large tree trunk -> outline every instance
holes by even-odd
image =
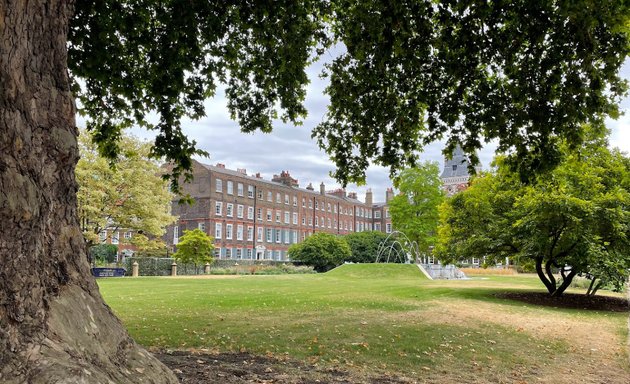
[[[176,378],[162,364],[132,341],[121,324],[104,303],[89,272],[85,247],[78,221],[74,169],[78,156],[73,100],[69,87],[66,59],[66,44],[69,21],[73,11],[72,1],[63,0],[0,0],[0,383],[134,383],[176,383]]]

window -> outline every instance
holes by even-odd
[[[216,192],[223,192],[223,187],[222,180],[220,179],[215,179],[215,188]]]
[[[242,183],[238,183],[237,186],[237,195],[239,196],[243,196],[244,191],[244,187]]]
[[[132,232],[130,231],[124,232],[124,235],[123,235],[125,239],[131,239],[132,237]]]
[[[223,203],[217,201],[215,204],[215,213],[217,216],[221,216],[222,214],[222,209]]]
[[[262,190],[258,190],[257,195],[258,195],[258,199],[261,200],[263,200],[263,192]]]
[[[257,211],[257,220],[262,221],[262,208],[258,208]]]
[[[457,170],[457,165],[455,164],[453,165],[452,166],[452,170],[455,171]]]
[[[324,217],[320,217],[320,225],[323,229],[325,226],[325,221]]]
[[[247,251],[247,259],[252,259],[253,257],[253,250],[250,248],[248,248]]]
[[[315,201],[315,210],[319,210],[319,205],[318,201]]]
[[[375,226],[375,230],[380,231],[381,231],[381,223],[375,223],[374,226]]]
[[[266,259],[272,259],[272,252],[274,251],[268,250],[264,253],[266,253]]]
[[[295,212],[293,214],[293,224],[296,225],[298,224],[298,214],[299,213]]]
[[[173,242],[174,244],[178,244],[179,231],[179,227],[178,226],[174,226],[173,231]],[[99,237],[100,239],[100,235],[99,233]],[[105,240],[100,240],[103,241]]]
[[[309,209],[312,209],[312,200],[309,199],[309,203],[308,206],[309,204]]]
[[[319,227],[319,222],[317,217],[315,217],[315,219],[314,224],[315,222],[315,227]]]
[[[280,243],[281,241],[281,231],[278,229],[276,229],[275,232],[275,241],[276,243]]]
[[[199,222],[198,225],[198,229],[204,232],[205,232],[206,228],[205,223],[203,222]]]
[[[267,209],[267,213],[266,217],[268,222],[271,222],[272,220],[272,211],[269,209]]]
[[[244,206],[239,204],[238,206],[237,204],[237,218],[241,218],[242,220],[244,213]]]
[[[311,217],[309,217],[309,226],[312,226],[313,224],[313,218]],[[317,227],[317,222],[316,225]]]
[[[303,216],[302,219],[302,225],[305,226],[306,224],[306,217]]]
[[[297,243],[298,241],[298,231],[295,231],[295,229],[292,233],[292,243]]]
[[[375,219],[379,219],[381,218],[381,214],[380,210],[376,210],[375,212],[374,210],[374,217]]]
[[[281,193],[277,192],[276,195],[276,203],[281,203]]]
[[[248,226],[247,229],[247,241],[253,241],[253,228],[252,226]]]
[[[327,227],[330,228],[331,228],[331,220],[329,217],[327,220]]]
[[[349,208],[349,215],[351,215],[352,217],[353,213],[353,209],[351,208]]]
[[[242,259],[242,250],[241,248],[237,248],[236,251],[236,258],[238,259]]]
[[[337,224],[337,220],[336,219],[333,221],[333,225],[334,229],[337,229],[338,228]]]
[[[231,203],[227,203],[226,210],[226,216],[228,217],[232,217],[233,215],[233,204]]]
[[[302,207],[304,208],[306,206],[306,202],[305,198],[302,198]]]
[[[252,220],[254,219],[254,208],[252,207],[248,207],[247,210],[247,219]]]
[[[275,212],[275,221],[278,223],[282,222],[281,221],[281,217],[280,219],[281,213],[281,211],[277,210]]]
[[[263,240],[263,229],[262,227],[258,227],[257,230],[257,242],[262,242]]]
[[[290,198],[288,194],[285,194],[284,197],[284,202],[287,206],[289,203]]]
[[[266,231],[266,241],[267,243],[271,243],[272,241],[272,230],[271,228],[267,228]]]
[[[234,224],[226,224],[226,238],[227,240],[231,240],[232,239],[233,225]]]
[[[293,206],[297,206],[297,196],[293,196]]]
[[[231,194],[233,194],[233,181],[229,181],[228,179],[227,184],[227,194],[233,195]]]
[[[268,191],[267,194],[267,201],[272,202],[272,191]]]
[[[290,234],[289,230],[286,230],[285,228],[283,235],[284,233],[284,242],[285,244],[289,244],[290,243],[289,232]]]
[[[248,198],[252,198],[253,200],[254,196],[254,186],[250,185],[247,186],[248,192]]]
[[[243,225],[237,225],[236,240],[241,241],[243,240]]]
[[[390,233],[392,232],[392,228],[391,223],[387,223],[386,226],[386,233]]]
[[[337,212],[337,205],[333,205],[333,210],[336,215]]]
[[[385,217],[388,218],[390,217],[389,209],[386,208],[385,211]]]
[[[353,224],[351,221],[349,224],[349,230],[352,231],[353,231]]]
[[[119,232],[116,232],[112,234],[111,244],[119,244]]]
[[[290,212],[286,211],[284,213],[284,222],[285,224],[289,224],[290,222]]]
[[[215,226],[215,239],[221,239],[222,237],[222,224],[220,223],[216,223]]]
[[[213,253],[215,258],[220,258],[220,254],[221,248],[217,247],[213,249]]]
[[[230,248],[226,248],[225,251],[225,258],[231,258],[232,256],[232,249]]]
[[[331,204],[329,203],[328,202],[327,207],[328,212],[331,212],[332,211]]]

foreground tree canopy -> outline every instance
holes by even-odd
[[[157,237],[162,236],[166,226],[174,222],[176,218],[170,214],[173,195],[168,188],[168,184],[161,178],[159,165],[149,158],[150,144],[133,137],[122,135],[119,144],[121,152],[115,167],[111,167],[108,160],[100,156],[86,131],[80,133],[79,140],[80,159],[76,168],[76,176],[79,186],[78,197],[80,221],[84,235],[89,244],[99,243],[99,234],[108,228],[108,236],[112,236],[119,229],[145,233]]]
[[[136,124],[158,132],[152,154],[175,163],[174,178],[191,167],[190,156],[200,151],[182,134],[181,119],[202,117],[204,100],[213,96],[219,82],[226,85],[229,111],[247,133],[257,129],[270,132],[275,118],[297,123],[305,114],[306,64],[336,43],[340,54],[328,65],[330,108],[326,119],[312,133],[335,161],[339,181],[361,180],[370,159],[396,170],[415,161],[415,152],[423,143],[446,136],[452,149],[457,141],[470,153],[485,139],[498,139],[500,149],[515,151],[514,165],[521,170],[544,170],[558,163],[560,139],[575,147],[582,142],[581,124],[601,125],[605,115],[617,115],[616,101],[626,88],[617,71],[628,53],[628,4],[624,1],[573,2],[555,1],[395,1],[275,1],[271,2],[155,0],[18,1],[0,0],[0,117],[0,321],[0,382],[177,382],[176,377],[133,341],[102,300],[86,263],[86,247],[79,225],[74,171],[78,156],[74,95],[78,97],[100,153],[112,158],[121,152],[118,143],[123,128]],[[148,112],[157,112],[157,123],[148,123]]]
[[[500,260],[507,256],[521,261],[533,260],[539,277],[551,295],[561,296],[576,275],[585,275],[593,280],[589,293],[593,293],[604,283],[620,290],[625,283],[630,265],[630,159],[620,152],[608,150],[605,141],[601,138],[590,140],[579,154],[564,147],[566,159],[550,174],[539,176],[535,183],[526,185],[504,164],[503,159],[497,159],[497,171],[475,179],[470,188],[447,201],[441,208],[440,242],[436,250],[437,256],[445,263],[473,257]],[[555,281],[559,271],[562,280]]]
[[[475,163],[483,140],[498,139],[500,152],[514,151],[511,160],[524,176],[553,167],[559,162],[558,139],[578,148],[582,141],[581,124],[601,125],[606,116],[617,116],[616,101],[627,89],[617,72],[628,54],[628,2],[616,0],[591,2],[549,1],[347,1],[276,1],[264,5],[237,1],[78,1],[70,32],[69,65],[72,75],[86,80],[76,91],[103,153],[114,157],[121,129],[136,124],[158,131],[154,153],[176,163],[175,175],[190,167],[189,156],[199,151],[181,132],[181,117],[202,117],[204,100],[213,96],[218,83],[225,84],[229,111],[246,133],[259,129],[270,133],[275,118],[296,123],[307,113],[302,104],[308,79],[304,68],[334,43],[341,54],[325,66],[331,107],[324,121],[312,133],[338,166],[335,175],[342,183],[364,180],[364,172],[371,161],[397,170],[415,163],[418,148],[438,138],[447,138],[450,151],[459,143]],[[145,117],[150,110],[159,113],[159,122],[151,125]]]

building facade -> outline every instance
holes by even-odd
[[[194,162],[193,167],[194,180],[190,183],[181,184],[184,191],[194,199],[192,206],[173,202],[172,213],[179,218],[176,224],[168,227],[165,237],[167,244],[175,247],[184,231],[199,228],[214,238],[215,257],[222,259],[289,260],[287,250],[291,244],[299,243],[312,234],[320,231],[342,235],[357,232],[376,230],[391,233],[392,227],[387,203],[393,196],[393,189],[388,189],[385,203],[373,203],[371,189],[366,194],[366,201],[359,201],[355,193],[348,193],[343,189],[328,191],[322,182],[317,190],[310,184],[305,188],[300,188],[298,182],[286,170],[268,180],[263,179],[260,174],[248,175],[245,169],[229,170],[223,164],[209,165]]]

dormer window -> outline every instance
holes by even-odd
[[[457,170],[457,165],[455,164],[453,165],[452,166],[452,170],[455,171]]]

